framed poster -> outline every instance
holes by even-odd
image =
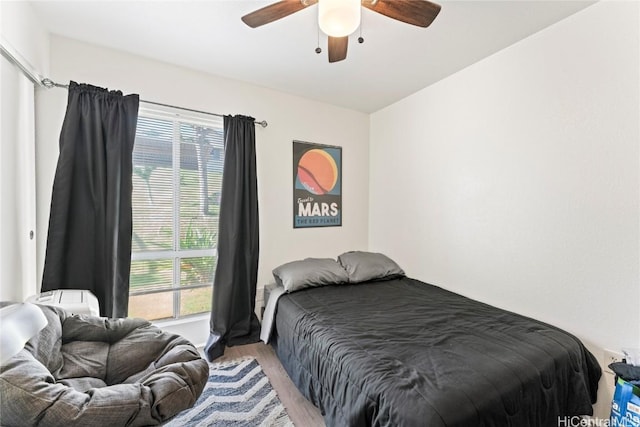
[[[317,144],[293,140],[293,228],[300,228],[342,226],[342,147]]]

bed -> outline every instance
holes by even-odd
[[[314,285],[273,291],[270,303],[275,306],[272,326],[264,338],[272,344],[285,369],[300,391],[320,409],[328,426],[558,426],[558,417],[592,414],[601,370],[596,360],[576,337],[553,326],[472,300],[432,285],[394,273],[353,282],[354,273],[348,271],[347,277],[311,279]]]

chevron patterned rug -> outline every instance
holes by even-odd
[[[285,409],[258,362],[253,357],[239,360],[210,365],[210,376],[202,394],[192,409],[183,412],[168,422],[164,426],[177,427],[214,426],[253,427],[257,426],[272,427],[294,427]]]

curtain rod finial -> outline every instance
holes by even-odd
[[[257,121],[254,123],[257,124],[264,128],[265,128],[269,125],[268,124],[266,120],[263,120],[259,122]]]
[[[45,78],[40,81],[40,82],[43,86],[49,89],[56,87],[68,89],[70,85],[60,84],[55,82],[49,78]]]
[[[50,79],[49,78],[45,78],[41,80],[42,85],[46,87],[47,88],[51,88],[55,87],[55,83]]]

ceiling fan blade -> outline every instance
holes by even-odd
[[[244,23],[253,28],[255,28],[277,20],[299,11],[311,5],[315,4],[319,0],[281,0],[250,13],[241,18]]]
[[[345,59],[347,55],[348,40],[348,36],[340,37],[334,37],[328,36],[328,55],[330,63],[337,62]]]
[[[426,28],[432,23],[440,11],[441,6],[426,0],[364,0],[361,5],[366,8],[396,20],[410,24]]]

